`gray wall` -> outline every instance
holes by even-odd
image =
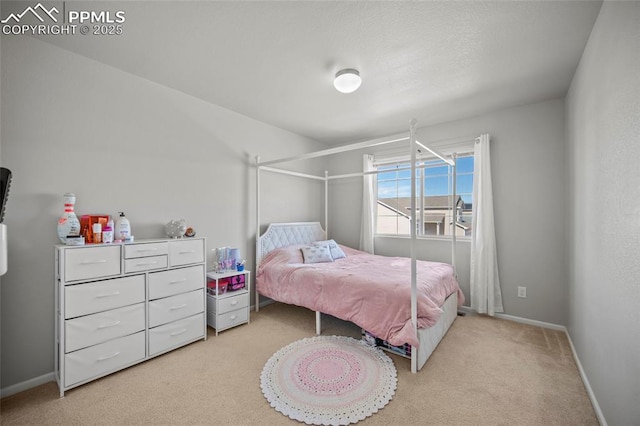
[[[640,415],[640,255],[640,139],[640,2],[613,2],[605,1],[572,83],[567,99],[567,142],[569,207],[568,211],[569,309],[568,329],[583,368],[608,424],[613,425],[639,424]]]
[[[9,271],[1,280],[1,389],[53,372],[54,337],[54,244],[58,243],[55,224],[63,211],[62,194],[70,190],[77,195],[76,211],[80,214],[126,212],[136,239],[164,236],[164,225],[171,219],[184,218],[202,236],[207,237],[208,248],[223,246],[239,247],[251,265],[253,260],[255,227],[254,172],[248,161],[258,154],[265,160],[321,149],[321,145],[286,131],[275,128],[26,36],[1,38],[2,102],[1,120],[2,166],[10,168],[14,175],[6,217],[9,233]],[[309,182],[264,173],[263,221],[320,220],[323,208],[321,186]],[[299,201],[283,203],[296,193]]]
[[[475,137],[482,133],[491,133],[492,175],[494,188],[494,204],[499,267],[505,314],[556,324],[566,324],[566,309],[567,303],[564,223],[566,203],[565,188],[564,101],[560,99],[512,108],[462,120],[418,129],[418,138],[423,142],[453,140]],[[329,225],[331,235],[340,241],[357,247],[359,242],[362,182],[358,178],[332,184]],[[431,240],[420,241],[418,257],[446,261],[450,260],[450,243]],[[457,260],[459,281],[469,305],[469,243],[460,240]],[[387,255],[408,255],[408,240],[404,238],[375,238],[376,253]],[[331,162],[329,170],[333,173],[353,172],[362,169],[362,152],[355,152]],[[517,286],[527,286],[527,299],[517,298]]]

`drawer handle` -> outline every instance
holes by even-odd
[[[95,297],[100,298],[111,297],[116,296],[122,294],[118,291],[115,291],[115,292],[107,294],[99,294]]]
[[[230,305],[233,306],[238,304],[238,302],[239,301],[235,300],[231,302]]]
[[[170,285],[175,284],[181,283],[187,281],[186,277],[185,279],[184,277],[183,279],[171,281],[169,283]]]
[[[148,249],[137,249],[136,252],[140,253],[156,251],[159,249],[157,248],[150,248]]]
[[[186,328],[179,331],[175,332],[174,332],[170,334],[171,337],[179,335],[184,333],[188,330]]]
[[[85,265],[102,264],[107,263],[107,260],[98,260],[94,261],[84,261],[80,262],[81,265]]]
[[[122,322],[118,320],[111,324],[101,325],[97,327],[97,329],[101,329],[113,327],[118,325]]]
[[[195,253],[195,250],[192,250],[188,251],[180,251],[179,254],[190,254]]]
[[[103,356],[98,358],[97,361],[104,361],[115,357],[119,355],[121,353],[118,351],[111,355],[105,356]]]
[[[181,309],[187,306],[186,302],[185,304],[183,304],[178,306],[174,306],[170,308],[171,311]]]
[[[230,317],[230,320],[235,320],[237,317],[237,315],[234,315]]]
[[[140,263],[136,264],[136,266],[148,266],[157,264],[157,262],[155,261],[150,261],[152,262]]]

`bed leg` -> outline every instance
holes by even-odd
[[[321,333],[321,313],[318,311],[316,311],[316,335],[320,335]]]

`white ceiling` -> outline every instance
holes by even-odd
[[[206,2],[166,1],[158,2],[85,3],[87,10],[105,9],[126,11],[122,36],[46,37],[47,41],[101,62],[237,112],[328,144],[336,144],[384,136],[406,130],[411,118],[416,117],[420,126],[458,119],[501,108],[565,96],[600,8],[601,1],[435,1],[413,2],[314,1]],[[331,86],[334,73],[345,67],[359,68],[363,81],[361,88],[353,94],[341,94]],[[78,3],[67,2],[67,7],[77,7]]]

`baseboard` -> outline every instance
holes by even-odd
[[[524,318],[500,313],[496,313],[495,316],[499,318],[521,323],[540,327],[550,329],[567,332],[567,330],[565,326],[560,325],[541,321]]]
[[[582,366],[571,338],[569,332],[565,329],[568,340],[578,369],[587,393],[591,402],[595,412],[598,420],[601,426],[607,426],[607,423],[603,413],[599,405],[595,395],[591,387],[585,371]]]
[[[49,382],[55,381],[55,373],[51,372],[41,376],[30,379],[26,381],[9,386],[5,388],[0,389],[0,398],[4,398],[35,387]]]
[[[531,325],[540,327],[550,329],[561,331],[567,331],[566,327],[564,326],[546,322],[519,317],[501,313],[495,313],[495,318],[498,318],[516,322]],[[476,311],[467,306],[462,306],[457,309],[467,313],[475,313]]]
[[[507,320],[554,330],[563,331],[566,335],[570,345],[572,353],[582,380],[591,403],[594,409],[597,418],[601,426],[607,426],[606,420],[603,414],[596,397],[591,387],[587,376],[582,366],[568,330],[565,326],[524,318],[514,316],[500,313],[496,313],[495,317]],[[461,306],[457,310],[468,313],[474,313],[476,311],[467,306]]]

